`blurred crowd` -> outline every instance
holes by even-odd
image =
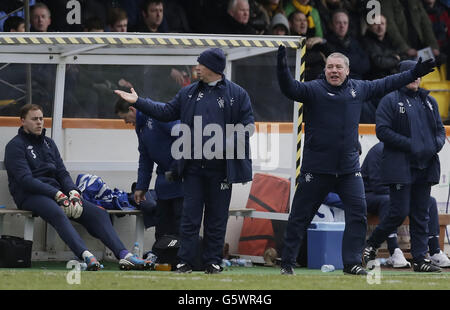
[[[84,31],[101,32],[191,33],[263,35],[285,35],[306,36],[307,40],[305,79],[310,80],[317,78],[322,72],[326,57],[333,52],[341,52],[350,58],[351,78],[364,79],[375,79],[397,72],[399,62],[406,59],[416,59],[425,49],[430,56],[435,58],[439,65],[446,63],[449,52],[448,42],[450,21],[449,12],[450,1],[428,0],[377,0],[381,8],[380,14],[374,14],[373,1],[363,0],[167,0],[79,0],[75,1],[61,0],[30,0],[30,32],[80,32]],[[0,17],[12,12],[11,16],[0,21],[0,29],[5,32],[26,31],[22,10],[15,11],[24,4],[18,0],[8,0],[0,2]],[[80,11],[80,22],[69,24],[68,14],[74,14],[73,2],[79,3]],[[180,68],[172,68],[170,75],[182,85],[185,74]]]

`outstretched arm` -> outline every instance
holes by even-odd
[[[307,89],[304,83],[300,83],[300,82],[293,79],[287,65],[286,46],[280,45],[278,50],[277,57],[277,75],[279,84],[281,91],[284,95],[290,99],[302,102],[304,100],[306,95]]]
[[[424,63],[420,57],[419,60],[415,66],[415,67],[410,70],[400,73],[388,76],[384,78],[371,81],[366,81],[366,87],[368,96],[367,99],[368,100],[375,97],[382,97],[387,94],[391,92],[401,88],[416,80],[416,79],[426,75],[429,73],[434,71],[435,63],[432,59],[428,59]]]
[[[180,113],[180,109],[179,92],[170,102],[166,104],[159,102],[154,101],[149,98],[140,98],[133,88],[131,88],[131,92],[129,93],[119,90],[114,91],[117,95],[143,113],[158,120],[166,122],[176,120],[180,118],[179,111]]]

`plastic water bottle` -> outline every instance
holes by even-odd
[[[333,265],[329,265],[325,264],[321,266],[321,271],[324,272],[332,272],[336,269],[335,268]]]
[[[223,268],[226,268],[231,266],[232,265],[231,261],[226,259],[222,259],[222,264],[221,264]]]
[[[139,256],[140,249],[139,248],[139,243],[137,242],[135,242],[134,245],[132,252],[133,255],[135,255]]]
[[[230,260],[232,266],[236,266],[251,267],[253,266],[252,261],[247,259],[240,259],[242,258],[236,259],[238,258],[234,258]]]
[[[85,271],[87,268],[87,264],[84,262],[80,262],[80,269],[81,271]]]

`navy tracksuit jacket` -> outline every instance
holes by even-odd
[[[430,96],[428,91],[421,89],[415,92],[405,87],[384,97],[380,102],[376,115],[376,135],[385,144],[381,161],[381,182],[390,186],[390,209],[387,218],[378,225],[369,239],[367,244],[377,247],[383,242],[391,231],[402,223],[406,216],[410,216],[411,253],[415,262],[419,262],[424,259],[428,249],[428,236],[429,206],[431,185],[439,183],[440,173],[440,162],[437,154],[442,148],[445,142],[445,130],[440,117],[436,100]]]
[[[77,189],[64,165],[59,152],[53,140],[45,135],[45,128],[40,136],[27,133],[20,127],[15,137],[6,145],[4,162],[7,172],[10,192],[18,208],[31,211],[54,227],[61,238],[79,258],[87,248],[84,242],[71,224],[69,219],[54,199],[57,192],[61,191],[67,195],[69,191]],[[74,220],[84,226],[92,236],[99,239],[119,258],[120,252],[126,250],[114,229],[108,214],[105,210],[83,199],[83,213],[79,218]]]
[[[380,97],[415,80],[414,74],[410,71],[390,76],[383,79],[368,81],[348,79],[340,86],[332,86],[326,81],[325,77],[302,83],[293,79],[287,67],[279,63],[277,68],[279,84],[282,92],[290,99],[303,103],[305,124],[305,138],[299,183],[294,198],[285,235],[285,245],[282,255],[282,267],[294,266],[297,255],[305,232],[312,219],[326,196],[330,192],[336,192],[341,198],[346,208],[345,213],[345,220],[346,224],[343,241],[342,254],[344,265],[360,264],[367,227],[366,208],[364,189],[360,171],[358,147],[358,128],[362,103],[374,97]]]
[[[157,176],[155,183],[155,190],[157,197],[157,216],[158,220],[155,229],[156,240],[164,234],[179,235],[179,227],[182,208],[183,194],[182,184],[181,180],[169,182],[165,177],[165,173],[170,170],[175,161],[171,155],[171,147],[172,143],[176,138],[171,135],[172,128],[180,123],[177,121],[166,123],[155,120],[137,111],[136,116],[136,133],[138,137],[139,163],[137,183],[136,190],[142,190],[146,192],[149,188],[155,162],[157,166],[156,172]],[[153,219],[147,219],[144,214],[144,223],[146,227],[153,222]]]
[[[180,119],[182,125],[187,125],[194,132],[194,116],[202,116],[202,131],[207,124],[218,124],[224,132],[223,147],[233,142],[235,153],[238,149],[238,144],[245,145],[245,156],[222,159],[207,160],[203,155],[198,159],[178,159],[178,173],[183,176],[184,198],[180,232],[181,236],[181,245],[178,254],[180,261],[194,266],[197,250],[198,237],[204,211],[204,228],[203,261],[204,265],[221,263],[229,205],[231,198],[231,184],[252,181],[252,165],[250,157],[249,141],[250,133],[245,133],[245,140],[225,136],[226,124],[241,124],[245,126],[255,124],[249,97],[246,91],[236,84],[223,78],[214,86],[210,86],[200,81],[182,88],[172,100],[166,104],[155,102],[149,99],[138,98],[134,106],[143,113],[161,121],[171,121]]]

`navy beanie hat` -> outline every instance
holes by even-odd
[[[402,72],[412,69],[416,66],[417,62],[418,61],[408,60],[404,60],[399,63],[399,71]]]
[[[198,62],[199,63],[205,66],[214,72],[220,74],[222,74],[225,68],[226,60],[225,54],[224,53],[222,49],[218,48],[211,48],[206,50],[200,54],[197,60]]]

